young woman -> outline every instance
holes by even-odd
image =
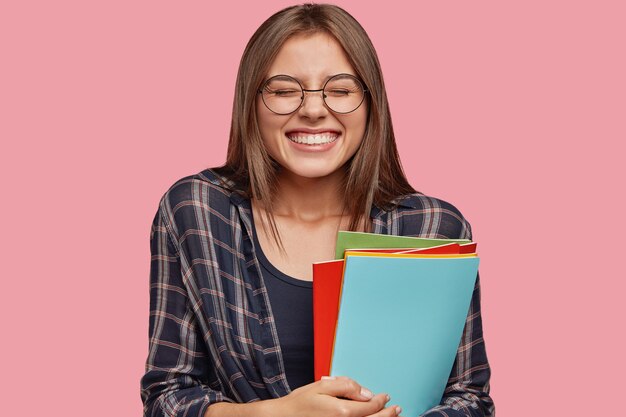
[[[312,262],[332,259],[338,230],[355,230],[398,235],[447,238],[471,238],[470,226],[455,206],[415,191],[404,177],[397,152],[385,89],[377,55],[365,31],[351,15],[335,5],[304,5],[283,9],[264,22],[250,40],[243,55],[237,79],[229,146],[226,165],[181,179],[168,190],[161,201],[152,228],[150,347],[142,388],[145,416],[237,416],[258,417],[397,416],[401,411],[385,393],[372,393],[347,376],[313,381]],[[488,394],[490,370],[482,337],[478,280],[463,335],[442,403],[424,415],[459,416],[493,416],[493,404]]]

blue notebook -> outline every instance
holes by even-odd
[[[479,261],[478,257],[452,258],[423,258],[376,256],[355,256],[347,255],[330,374],[349,376],[375,393],[387,392],[393,404],[401,405],[404,417],[416,417],[440,402],[456,356],[477,276]]]

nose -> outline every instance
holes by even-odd
[[[299,112],[302,116],[314,119],[325,116],[329,111],[324,101],[323,94],[323,89],[315,90],[311,90],[303,89],[304,99],[303,97],[303,102],[299,110]]]

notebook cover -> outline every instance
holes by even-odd
[[[330,375],[347,375],[375,392],[386,392],[403,408],[405,416],[417,416],[440,402],[454,361],[472,296],[480,260],[475,256],[444,258],[419,258],[400,255],[362,256],[347,255],[346,260]]]
[[[331,355],[337,319],[341,284],[343,272],[344,259],[317,263],[313,263],[313,308],[314,342],[314,370],[315,380],[319,380],[323,376],[329,375]]]

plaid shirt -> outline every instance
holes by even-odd
[[[241,403],[280,397],[290,393],[275,324],[253,244],[250,201],[229,190],[210,169],[179,180],[163,196],[151,229],[149,352],[146,363],[146,372],[141,381],[141,394],[144,405],[144,416],[203,416],[209,404],[222,401]],[[494,416],[494,406],[489,394],[490,367],[487,360],[482,333],[478,279],[455,361],[441,404],[427,412],[425,416]],[[417,193],[399,200],[396,208],[388,212],[372,207],[373,233],[436,238],[471,238],[470,225],[455,207],[443,201]]]

